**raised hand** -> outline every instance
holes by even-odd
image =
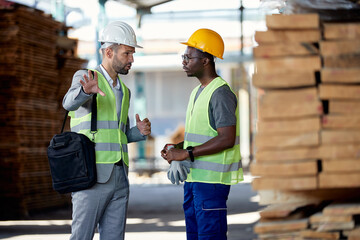
[[[142,120],[140,120],[140,118],[138,114],[136,114],[136,125],[139,130],[141,134],[146,136],[150,134],[151,132],[151,122],[147,119],[149,118],[146,118]]]
[[[88,72],[88,75],[84,74],[83,76],[84,80],[80,80],[81,86],[82,84],[83,89],[86,94],[94,94],[98,93],[102,96],[105,96],[105,94],[98,86],[98,78],[97,73],[98,72],[94,71],[94,78],[90,69]]]

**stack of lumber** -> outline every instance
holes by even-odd
[[[266,16],[267,32],[256,32],[255,39],[259,45],[254,51],[256,69],[253,78],[253,84],[259,91],[257,132],[255,140],[256,160],[250,167],[251,174],[255,177],[251,186],[260,194],[260,204],[267,205],[259,222],[254,229],[261,239],[347,239],[346,231],[353,231],[357,223],[347,217],[336,221],[343,221],[334,228],[328,227],[329,223],[323,224],[321,209],[313,208],[309,210],[308,204],[324,207],[324,202],[339,201],[350,199],[360,199],[360,161],[360,111],[356,109],[360,106],[359,88],[360,78],[360,23],[321,23],[318,14],[294,14]],[[292,209],[293,203],[296,207],[296,214],[290,211],[286,216],[281,216],[282,209]],[[278,211],[275,217],[268,214],[269,210]]]
[[[267,24],[268,30],[264,32],[256,32],[255,39],[260,45],[254,49],[254,54],[256,66],[256,72],[253,77],[253,85],[264,91],[260,97],[258,108],[258,129],[255,141],[256,145],[256,162],[251,165],[251,175],[262,177],[254,179],[252,186],[255,190],[270,189],[295,190],[309,190],[317,188],[317,177],[318,167],[316,150],[320,143],[319,131],[321,126],[320,117],[323,113],[323,105],[318,95],[315,72],[321,70],[321,61],[318,51],[314,44],[320,42],[321,34],[318,15],[277,15],[267,16]]]
[[[64,111],[61,107],[60,96],[65,94],[63,84],[68,84],[74,71],[79,68],[85,61],[74,56],[58,57],[57,38],[62,25],[41,11],[20,5],[7,2],[0,2],[0,98],[2,103],[1,108],[0,124],[1,128],[0,137],[0,218],[5,219],[21,217],[28,214],[32,211],[64,205],[69,203],[69,196],[60,195],[52,189],[51,178],[46,151],[50,140],[54,134],[60,132]],[[60,59],[63,64],[59,66]]]
[[[360,203],[356,202],[344,202],[340,203],[336,202],[330,204],[326,203],[319,204],[319,203],[306,204],[298,202],[300,203],[286,203],[269,205],[260,212],[261,220],[258,224],[255,225],[254,230],[258,235],[260,239],[351,239],[355,240],[360,238],[360,228],[355,226],[358,222],[358,218],[360,215]]]
[[[309,219],[310,229],[301,232],[301,236],[308,239],[347,239],[359,239],[360,237],[359,230],[355,228],[358,219],[357,219],[360,214],[360,203],[347,202],[343,203],[339,203],[335,202],[327,206],[321,211],[313,215]]]
[[[359,157],[360,141],[360,112],[358,108],[360,104],[360,23],[329,23],[324,25],[324,38],[320,43],[320,52],[323,58],[323,68],[321,71],[321,83],[319,87],[319,94],[321,99],[328,102],[329,110],[327,115],[323,117],[321,134],[322,144],[327,146],[331,146],[335,154],[324,157],[322,160],[323,171],[319,176],[319,188],[326,188],[353,187],[360,187],[360,162]]]
[[[301,239],[301,232],[306,230],[308,227],[308,216],[315,212],[319,208],[319,204],[309,204],[305,205],[301,203],[284,203],[282,204],[276,204],[270,205],[263,209],[260,213],[261,221],[255,225],[254,230],[259,236],[260,239]]]

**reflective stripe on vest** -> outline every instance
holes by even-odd
[[[123,82],[119,78],[123,94],[120,118],[119,120],[116,110],[116,101],[114,93],[106,79],[101,73],[97,72],[99,88],[105,93],[105,96],[97,95],[97,131],[94,135],[90,133],[91,123],[91,109],[79,107],[83,109],[76,110],[80,113],[75,115],[76,112],[70,112],[71,120],[70,124],[71,128],[71,131],[82,133],[92,139],[94,137],[96,156],[96,163],[108,164],[112,164],[122,159],[127,166],[129,162],[128,157],[127,137],[125,133],[129,106],[129,93],[128,89]],[[90,103],[85,106],[90,107]]]
[[[119,125],[117,121],[97,121],[97,128],[100,129],[118,129],[119,127]],[[78,132],[81,130],[86,130],[91,128],[91,121],[85,121],[71,128],[71,131]],[[126,125],[122,123],[120,125],[120,131],[121,129],[124,133],[126,129]]]
[[[236,113],[237,122],[236,127],[236,138],[234,146],[231,148],[218,153],[204,156],[196,157],[191,166],[191,171],[186,181],[192,182],[218,183],[231,185],[243,180],[243,174],[240,156],[239,135],[239,128],[238,107]],[[211,96],[216,89],[227,84],[222,78],[218,77],[205,87],[198,97],[195,103],[194,102],[196,94],[200,86],[194,89],[191,94],[187,110],[185,130],[184,147],[191,146],[197,146],[207,142],[218,135],[217,131],[211,127],[208,116],[208,112]]]
[[[242,169],[242,165],[241,161],[228,164],[223,164],[211,162],[201,161],[196,161],[191,164],[192,169],[193,168],[201,169],[205,170],[209,170],[217,172],[222,172],[224,173],[232,171],[238,171],[241,167]]]
[[[190,142],[194,142],[199,143],[198,145],[202,144],[212,139],[213,137],[197,134],[184,132],[186,133],[185,134],[184,140]],[[240,137],[238,136],[236,136],[235,140],[235,144],[233,145],[239,145],[240,143]]]

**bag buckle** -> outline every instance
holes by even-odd
[[[90,133],[91,133],[93,137],[92,136],[92,141],[94,141],[95,137],[96,132],[97,134],[97,129],[96,131],[90,131]]]

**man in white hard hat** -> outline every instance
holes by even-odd
[[[136,113],[136,126],[130,128],[128,114],[130,98],[130,91],[121,80],[119,74],[127,75],[134,60],[135,48],[142,48],[137,44],[135,32],[128,24],[117,20],[107,25],[100,34],[99,40],[103,57],[101,64],[92,70],[79,70],[74,74],[71,86],[63,100],[63,107],[70,112],[71,120],[70,124],[72,131],[83,133],[95,141],[97,179],[97,183],[91,188],[72,193],[73,214],[71,240],[89,240],[93,238],[97,226],[101,239],[108,240],[114,239],[119,240],[124,239],[129,192],[128,171],[129,160],[127,148],[127,143],[145,140],[147,135],[151,134],[151,122],[146,118],[142,120]],[[96,102],[97,106],[97,131],[94,135],[90,130],[91,108],[94,94],[97,94]]]

